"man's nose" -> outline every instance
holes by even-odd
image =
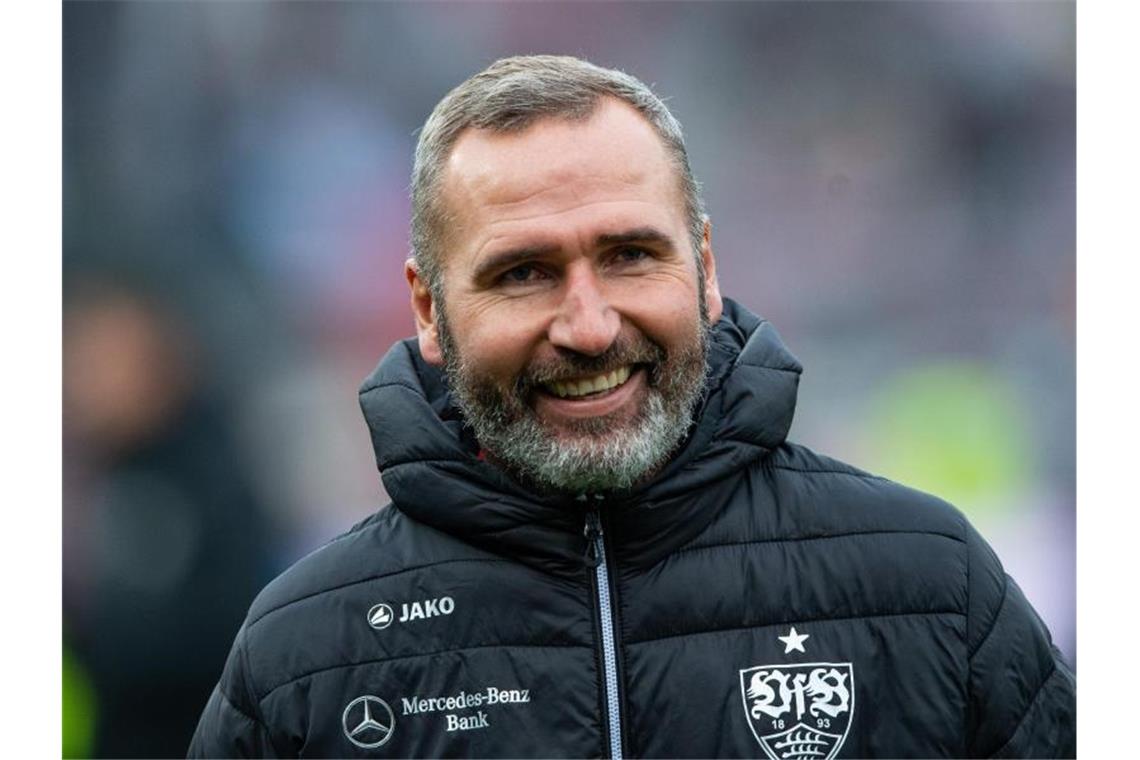
[[[621,315],[609,304],[593,270],[578,270],[567,273],[566,290],[555,317],[549,329],[549,339],[555,346],[591,356],[599,355],[608,349],[617,337],[621,327]]]

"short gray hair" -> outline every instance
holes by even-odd
[[[411,241],[416,267],[437,299],[442,299],[441,233],[448,220],[441,198],[441,179],[447,158],[461,133],[467,128],[488,129],[497,132],[521,132],[541,118],[554,117],[575,121],[589,118],[601,98],[609,95],[630,105],[642,114],[662,139],[679,176],[693,252],[699,252],[705,219],[700,190],[690,168],[680,125],[661,100],[640,80],[619,70],[606,69],[570,56],[537,55],[502,58],[456,87],[439,102],[423,126],[416,148],[412,178],[412,218]],[[703,262],[697,254],[698,273],[703,274]]]

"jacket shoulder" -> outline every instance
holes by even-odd
[[[826,522],[816,528],[819,533],[842,534],[868,532],[931,534],[953,539],[956,543],[952,554],[960,558],[968,622],[965,644],[974,652],[992,626],[1008,590],[1006,574],[996,554],[960,510],[938,497],[900,484],[798,445],[786,444],[775,451],[766,464],[771,470],[776,499],[794,507],[801,521],[810,524],[817,511],[815,505],[822,504]]]
[[[394,627],[376,649],[374,611],[385,605],[389,621],[401,611],[397,600],[416,599],[422,587],[441,584],[444,578],[469,576],[474,566],[502,563],[501,559],[409,518],[391,504],[372,517],[302,559],[269,584],[254,601],[245,622],[241,644],[246,656],[236,662],[246,667],[245,682],[255,704],[286,683],[348,663],[405,656],[431,644]]]
[[[958,509],[938,497],[873,474],[841,461],[818,453],[800,445],[785,443],[764,460],[763,465],[770,473],[776,497],[792,504],[824,504],[830,530],[841,532],[859,531],[912,532],[938,534],[964,543],[968,541],[969,522]]]
[[[489,555],[422,524],[409,519],[389,504],[344,533],[300,559],[267,585],[251,604],[246,624],[252,627],[268,615],[296,603],[389,575],[407,572],[449,562],[484,559]]]

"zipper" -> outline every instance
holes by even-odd
[[[613,607],[603,531],[600,516],[596,509],[591,509],[587,512],[584,532],[587,542],[587,565],[594,569],[596,595],[602,638],[605,701],[610,749],[610,756],[616,760],[622,759],[622,742],[617,655],[614,631],[616,618]]]

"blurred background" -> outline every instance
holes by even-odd
[[[248,604],[274,574],[386,503],[355,392],[390,343],[413,332],[401,267],[408,252],[408,184],[416,130],[446,91],[499,57],[518,53],[568,53],[628,71],[654,86],[684,125],[695,174],[704,185],[723,292],[773,321],[805,366],[792,440],[949,499],[970,516],[1045,619],[1062,651],[1075,663],[1075,49],[1073,3],[188,3],[66,2],[63,15],[64,215],[64,756],[182,756]]]

